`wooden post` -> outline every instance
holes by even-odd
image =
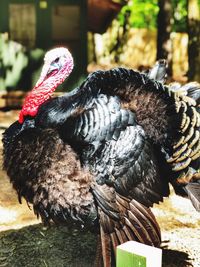
[[[188,47],[189,67],[188,76],[189,80],[194,80],[200,82],[200,63],[199,65],[200,57],[200,6],[198,0],[188,0],[188,28],[189,40]]]
[[[171,30],[172,24],[171,26],[172,11],[172,7],[171,0],[161,0],[157,2],[159,6],[159,11],[157,21],[158,26],[157,39],[157,60],[160,59],[167,59],[168,63],[168,73],[171,77],[172,73],[172,42],[170,38]]]
[[[162,250],[158,248],[149,246],[135,241],[129,241],[117,247],[116,267],[161,267],[162,265]]]

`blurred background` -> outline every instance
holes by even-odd
[[[81,82],[89,72],[99,69],[108,69],[112,67],[121,66],[142,70],[150,68],[157,59],[164,58],[169,61],[169,80],[184,83],[191,80],[200,81],[200,0],[77,0],[2,0],[0,4],[0,135],[16,119],[25,94],[33,87],[39,75],[46,50],[56,46],[67,46],[72,53],[75,62],[75,66],[72,74],[66,82],[57,91],[64,92],[69,91]],[[26,202],[19,206],[17,198],[4,172],[0,170],[0,267],[4,266],[13,267],[24,266],[45,267],[92,266],[91,255],[95,254],[96,238],[89,233],[85,235],[69,230],[65,227],[53,228],[48,229],[42,228],[32,210],[28,210]],[[154,212],[161,227],[164,251],[163,262],[164,267],[175,267],[200,266],[200,215],[195,211],[190,202],[173,194],[163,204],[154,207]],[[82,258],[86,261],[81,265],[77,263],[72,264],[73,260]],[[2,150],[2,145],[0,141],[0,154]],[[0,169],[2,160],[0,156]]]
[[[100,0],[8,0],[0,2],[0,91],[26,91],[33,87],[38,76],[43,60],[44,51],[52,47],[62,45],[67,46],[72,53],[75,60],[75,66],[73,74],[69,79],[59,90],[64,91],[72,89],[86,74],[98,68],[105,69],[113,66],[120,65],[136,69],[143,69],[151,67],[157,59],[166,58],[169,62],[169,73],[172,78],[180,81],[193,80],[200,81],[200,69],[199,65],[200,57],[200,0]]]

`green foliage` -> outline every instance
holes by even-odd
[[[175,32],[186,32],[187,30],[187,0],[172,0],[173,14],[173,21],[172,30]]]
[[[129,27],[136,28],[143,28],[152,29],[157,28],[157,15],[159,11],[158,2],[160,1],[158,0],[130,0],[127,5],[124,6],[119,14],[117,19],[120,25],[123,26],[128,15],[129,17]],[[187,28],[187,0],[171,0],[172,8],[173,11],[172,26],[173,31],[178,32],[186,32]],[[200,4],[200,0],[198,0],[199,2]]]
[[[158,5],[158,0],[130,0],[128,4],[129,5],[124,6],[118,16],[118,19],[121,25],[125,24],[124,23],[124,19],[125,15],[129,14],[129,23],[130,27],[139,28],[147,28],[149,29],[156,28],[156,24],[157,16],[159,10]]]
[[[18,43],[8,39],[6,32],[5,34],[0,34],[0,90],[13,90],[17,89],[26,91],[33,87],[38,77],[39,73],[43,60],[44,51],[40,49],[35,49],[29,50],[25,48],[25,47]]]

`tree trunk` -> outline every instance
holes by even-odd
[[[159,4],[159,11],[157,21],[158,26],[157,39],[157,59],[167,59],[169,67],[168,72],[169,75],[172,75],[172,42],[170,38],[171,30],[172,29],[171,25],[172,11],[172,7],[171,0],[160,0],[158,4]]]
[[[188,78],[190,80],[195,80],[199,82],[200,82],[200,9],[199,5],[198,0],[188,0],[188,33],[189,37],[188,50],[189,65]]]

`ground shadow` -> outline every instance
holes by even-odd
[[[0,267],[6,266],[7,267],[22,267],[20,266],[32,267],[93,267],[95,258],[97,239],[97,235],[86,231],[79,231],[73,228],[68,228],[65,226],[52,226],[45,229],[41,224],[29,226],[18,230],[11,230],[0,233]],[[189,258],[187,253],[171,250],[164,248],[163,251],[163,267],[191,267],[192,265],[188,262]]]
[[[184,252],[173,250],[167,249],[163,249],[163,262],[162,267],[190,267],[194,266],[189,262],[190,259],[188,254]]]
[[[67,227],[55,226],[45,228],[41,224],[25,227],[19,230],[11,230],[0,233],[0,266],[13,267],[23,266],[30,267],[77,267],[92,267],[94,261],[96,249],[96,235],[86,232],[81,232],[74,229],[68,229]]]

